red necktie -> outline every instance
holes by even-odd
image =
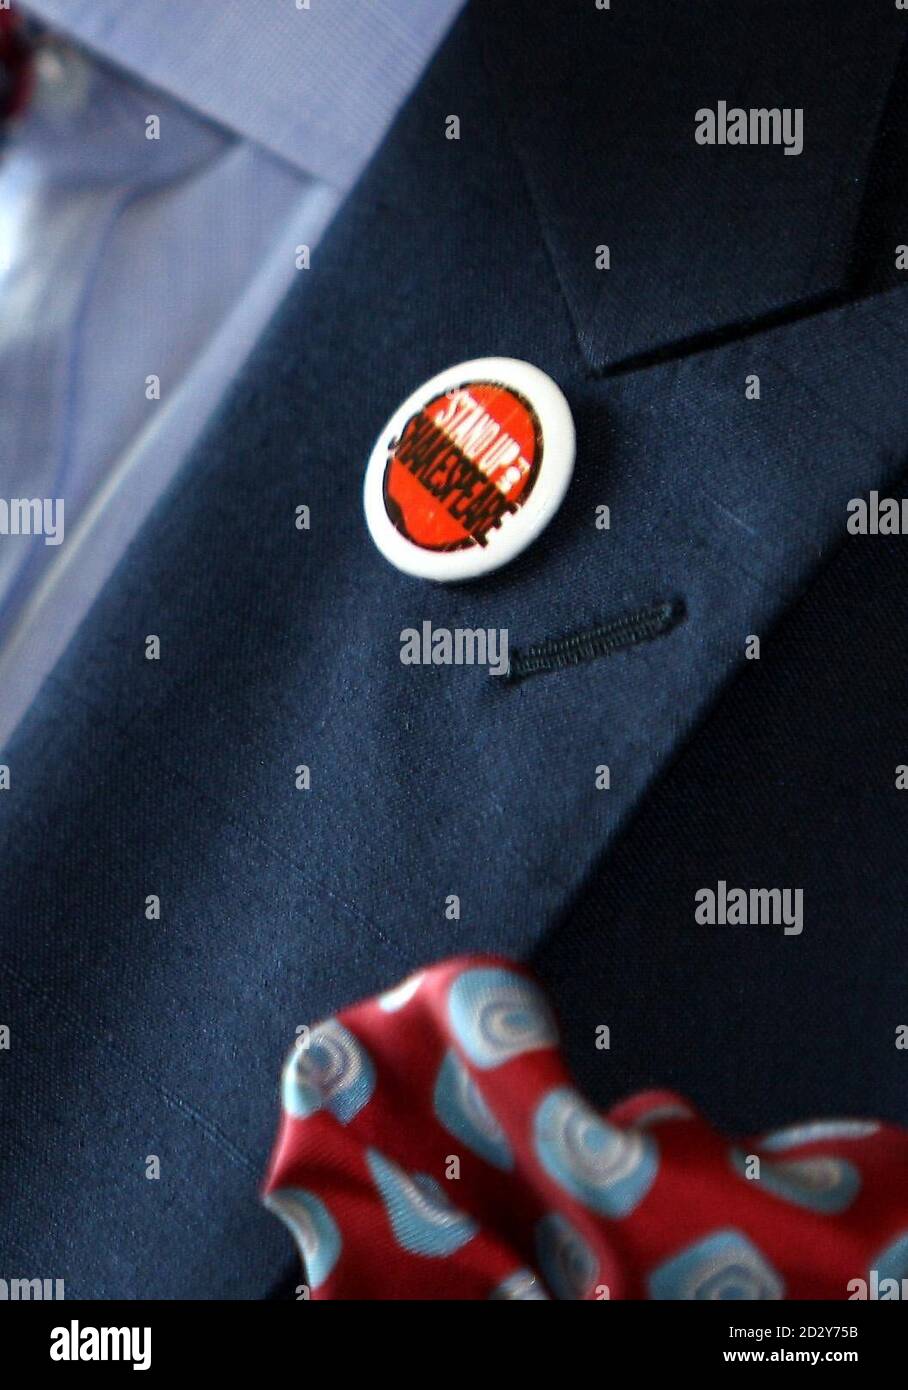
[[[265,1200],[292,1228],[304,1261],[310,1297],[337,1299],[781,1299],[881,1297],[908,1272],[908,1132],[872,1121],[820,1121],[734,1142],[719,1135],[680,1097],[663,1091],[639,1094],[602,1117],[573,1088],[560,1056],[555,1019],[542,991],[521,967],[492,957],[450,960],[411,977],[390,993],[352,1007],[301,1036],[284,1069],[281,1128],[265,1186]]]

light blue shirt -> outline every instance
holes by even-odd
[[[463,0],[241,0],[23,0],[21,8],[50,27],[38,53],[36,93],[0,157],[0,746],[7,739],[150,509],[183,462],[305,260],[317,272],[317,240],[376,147]],[[36,520],[16,535],[11,502],[60,502],[58,535]]]

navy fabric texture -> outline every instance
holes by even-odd
[[[877,971],[898,947],[900,878],[874,901],[869,949],[858,918],[894,850],[893,795],[865,777],[858,741],[872,727],[880,769],[896,762],[894,644],[875,656],[882,598],[873,539],[838,570],[848,500],[901,475],[908,432],[906,290],[856,298],[847,276],[861,189],[904,32],[890,5],[864,5],[799,48],[778,5],[709,6],[719,50],[751,70],[750,23],[766,19],[774,53],[760,104],[786,99],[808,111],[804,156],[742,149],[695,159],[693,111],[723,94],[722,67],[654,68],[645,82],[621,46],[644,52],[662,23],[695,56],[695,23],[654,2],[617,17],[580,5],[476,5],[462,19],[255,354],[220,419],[141,535],[7,750],[12,788],[0,795],[0,1017],[13,1031],[0,1071],[0,1251],[19,1268],[65,1277],[68,1297],[264,1297],[293,1260],[289,1239],[256,1200],[277,1114],[276,1078],[296,1027],[390,984],[425,961],[479,948],[533,957],[556,990],[580,1076],[601,1097],[641,1083],[679,1084],[732,1129],[824,1109],[897,1110],[889,1062],[875,1091]],[[464,586],[434,587],[394,572],[370,543],[361,511],[362,470],[382,423],[419,382],[454,362],[495,353],[529,359],[560,383],[579,433],[575,479],[559,517],[513,566]],[[398,635],[405,626],[504,627],[521,650],[665,601],[683,605],[685,619],[659,640],[574,668],[507,683],[476,667],[403,667]],[[805,935],[780,941],[693,928],[693,888],[738,876],[742,882],[806,886]],[[807,590],[824,596],[801,634],[769,652],[775,626]],[[587,269],[626,211],[635,236],[593,284]],[[849,643],[852,586],[860,631],[837,697],[826,633]],[[548,43],[563,84],[541,92],[539,53]],[[614,1050],[588,1056],[589,1026],[613,1025]],[[823,1048],[817,1034],[835,1018],[856,1028]],[[766,641],[766,663],[743,660],[749,633]],[[841,587],[810,589],[820,571],[842,575]],[[161,921],[145,919],[146,895],[161,896]],[[449,113],[460,115],[461,140],[443,138]],[[160,636],[161,660],[145,660],[146,636]],[[311,767],[311,790],[296,790],[296,765]],[[445,919],[446,895],[460,896],[461,920]],[[807,1035],[807,1059],[792,1069],[792,1045]],[[295,529],[297,505],[310,506],[311,530]],[[147,1155],[160,1156],[161,1180],[145,1178]],[[826,7],[801,5],[810,33]],[[611,767],[611,790],[596,790],[599,765]],[[751,374],[761,377],[760,401],[744,396]],[[601,504],[611,507],[611,530],[595,526]],[[820,709],[831,729],[809,741]],[[824,837],[844,862],[831,874]],[[899,564],[886,547],[880,576]]]

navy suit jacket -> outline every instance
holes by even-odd
[[[848,500],[899,485],[908,435],[908,292],[895,265],[906,222],[906,23],[890,0],[678,3],[650,0],[599,11],[590,0],[479,0],[465,13],[251,360],[210,433],[133,547],[4,755],[12,785],[0,794],[0,1019],[12,1032],[0,1060],[0,1272],[65,1278],[68,1297],[266,1297],[295,1266],[290,1238],[256,1199],[277,1116],[277,1076],[296,1029],[436,958],[481,948],[531,960],[556,997],[577,1079],[600,1105],[645,1084],[680,1088],[721,1125],[738,1133],[826,1112],[908,1119],[896,1025],[905,1021],[906,804],[894,770],[908,758],[905,716],[908,540],[847,535]],[[368,539],[360,503],[364,466],[382,422],[420,382],[452,363],[490,354],[525,358],[553,376],[570,400],[579,438],[574,482],[555,522],[513,565],[467,585],[433,586],[392,570]],[[666,601],[684,618],[659,639],[597,661],[511,683],[476,667],[408,667],[399,658],[403,627],[504,627],[520,648]],[[717,884],[804,889],[804,931],[696,924],[694,893]],[[697,144],[695,114],[719,103],[804,110],[804,151]],[[460,896],[460,921],[447,920],[447,895]],[[311,768],[311,789],[297,790],[297,765]],[[599,1024],[611,1028],[610,1050],[594,1046]],[[160,637],[160,660],[146,660],[147,636]],[[298,505],[310,507],[310,530],[295,527]]]

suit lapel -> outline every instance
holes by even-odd
[[[582,357],[592,371],[603,371],[667,348],[832,295],[845,282],[873,145],[905,33],[903,17],[891,4],[839,6],[831,19],[826,0],[804,0],[796,6],[655,0],[601,10],[587,0],[528,7],[519,0],[482,7],[483,49],[574,324]],[[728,109],[803,111],[803,152],[788,157],[780,145],[708,146],[695,142],[696,112],[717,107],[721,100]],[[752,43],[742,43],[742,9],[751,14]],[[609,247],[610,269],[601,269],[603,245]]]

